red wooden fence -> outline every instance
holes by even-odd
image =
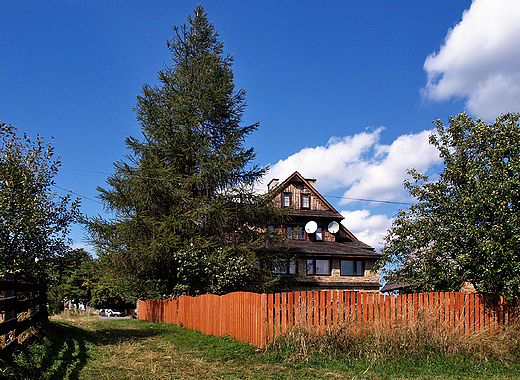
[[[138,302],[138,317],[146,321],[173,323],[211,335],[222,336],[227,334],[236,339],[260,347],[270,339],[284,333],[297,326],[304,326],[320,331],[334,327],[371,331],[377,328],[386,328],[397,323],[404,324],[414,323],[423,315],[444,328],[457,329],[461,334],[488,329],[494,329],[509,322],[517,308],[505,303],[503,298],[464,293],[424,293],[395,296],[368,293],[333,291],[310,291],[304,292],[261,294],[241,292],[232,293],[221,296],[211,295],[204,295],[197,297],[182,297],[171,300],[151,300]]]

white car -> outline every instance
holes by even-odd
[[[121,312],[110,309],[106,309],[105,311],[105,315],[108,317],[112,317],[114,316],[118,317],[122,316],[122,314]]]

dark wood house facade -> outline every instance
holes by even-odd
[[[279,262],[274,269],[274,273],[295,275],[296,281],[295,290],[314,290],[331,289],[355,291],[379,292],[379,272],[372,269],[379,254],[371,247],[357,239],[341,222],[345,218],[316,190],[316,180],[303,178],[299,173],[295,171],[291,176],[281,183],[274,178],[268,185],[268,190],[273,193],[273,201],[280,207],[290,207],[290,218],[284,225],[274,226],[269,226],[269,229],[281,233],[285,240],[284,249],[288,258]]]

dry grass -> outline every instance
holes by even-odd
[[[304,327],[297,327],[274,339],[268,343],[267,350],[283,352],[289,362],[307,361],[311,357],[317,354],[324,354],[330,357],[343,356],[361,358],[370,362],[378,362],[394,357],[406,357],[451,356],[456,355],[469,356],[480,362],[494,360],[505,362],[516,361],[520,360],[520,322],[516,320],[498,330],[492,329],[476,332],[463,334],[451,328],[441,325],[434,314],[423,313],[416,320],[405,323],[397,323],[390,327],[374,326],[370,332],[364,328],[353,325],[345,325],[328,329],[324,333]]]

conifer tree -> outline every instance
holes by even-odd
[[[167,42],[173,63],[158,72],[159,86],[144,85],[136,106],[137,118],[142,128],[142,139],[128,137],[126,143],[131,152],[126,160],[115,163],[115,173],[107,179],[109,189],[97,188],[106,208],[116,214],[113,220],[93,219],[87,225],[99,254],[121,291],[130,299],[185,294],[216,293],[249,288],[259,284],[259,260],[254,249],[264,237],[256,227],[277,216],[277,211],[253,193],[253,185],[265,174],[265,169],[252,164],[255,154],[253,148],[245,148],[245,138],[258,128],[258,123],[242,127],[242,118],[245,105],[245,91],[235,89],[232,69],[233,57],[224,54],[223,45],[202,7],[198,6],[182,28],[174,27],[173,39]]]

